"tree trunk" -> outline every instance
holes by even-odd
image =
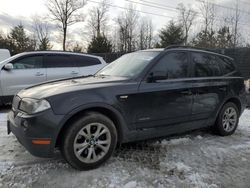
[[[100,26],[101,28],[100,24],[101,25],[100,21],[101,22],[100,16],[100,12],[98,10],[97,15],[97,37],[100,37],[101,30]]]
[[[67,27],[64,27],[63,30],[63,51],[66,51],[66,37],[67,31]]]

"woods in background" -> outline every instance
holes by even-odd
[[[39,19],[37,18],[33,19],[33,31],[29,32],[25,30],[24,25],[20,24],[12,28],[10,32],[6,34],[0,32],[0,48],[6,48],[10,50],[12,55],[25,51],[42,50],[48,50],[52,49],[50,29],[48,22],[52,22],[56,24],[58,29],[61,33],[62,49],[70,51],[81,52],[85,51],[89,53],[102,53],[119,52],[124,53],[151,48],[163,48],[169,45],[176,44],[207,48],[236,48],[244,45],[248,47],[247,42],[244,44],[242,43],[243,37],[239,31],[239,25],[241,17],[241,11],[239,7],[239,1],[236,0],[234,8],[231,9],[232,14],[226,17],[218,16],[217,4],[207,0],[196,0],[200,3],[198,9],[194,9],[189,5],[179,4],[175,10],[178,14],[178,18],[167,22],[165,26],[156,33],[154,29],[154,24],[150,17],[142,16],[142,13],[136,9],[136,4],[131,4],[119,13],[117,18],[111,20],[109,16],[111,3],[106,0],[96,3],[97,5],[85,13],[84,8],[88,1],[76,0],[45,0],[49,15],[50,20]],[[71,37],[68,33],[68,28],[77,23],[86,23],[84,35],[88,43],[87,47],[83,42],[75,42],[72,46],[67,46],[67,40]],[[114,24],[110,24],[112,20]],[[154,2],[152,1],[152,7]]]

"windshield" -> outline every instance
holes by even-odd
[[[98,75],[105,76],[110,76],[129,77],[133,77],[139,75],[154,57],[155,57],[161,52],[159,51],[150,51],[146,52],[136,52],[124,55],[118,59],[114,61],[105,67],[96,74],[98,77]]]

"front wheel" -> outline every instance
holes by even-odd
[[[66,132],[63,141],[61,149],[64,156],[68,163],[72,165],[75,168],[81,170],[87,170],[96,168],[106,161],[112,154],[116,146],[117,140],[117,134],[116,129],[112,121],[107,117],[99,113],[95,112],[91,112],[86,114],[81,118],[75,121]]]
[[[237,107],[234,103],[230,102],[227,102],[222,108],[217,118],[215,126],[216,130],[219,135],[224,136],[232,135],[235,131],[238,125],[239,119],[239,111]]]

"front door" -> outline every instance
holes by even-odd
[[[3,96],[12,96],[14,95],[22,89],[26,88],[33,85],[46,81],[46,72],[44,67],[43,66],[43,56],[39,55],[37,56],[26,56],[18,59],[11,62],[9,62],[13,64],[13,69],[11,70],[5,70],[4,67],[1,71],[0,77],[1,83],[1,87],[3,92]]]
[[[192,105],[192,98],[193,96],[191,92],[192,84],[189,78],[189,68],[188,53],[179,51],[181,52],[170,52],[160,59],[158,63],[150,70],[145,80],[141,84],[139,88],[139,92],[136,97],[137,104],[136,125],[137,129],[144,128],[153,128],[157,126],[165,126],[183,122],[188,121],[191,113]]]

